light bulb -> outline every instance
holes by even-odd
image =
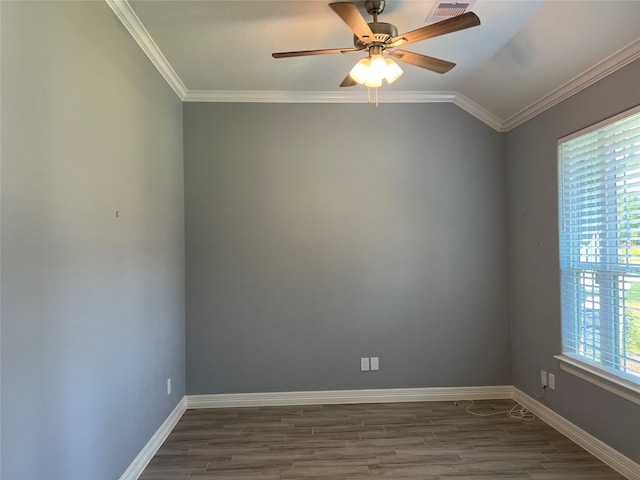
[[[362,58],[352,69],[350,73],[350,77],[355,81],[360,84],[364,84],[367,80],[369,76],[370,62],[369,58]]]
[[[385,78],[387,70],[387,64],[384,58],[381,54],[376,54],[371,57],[369,72],[369,81],[376,83],[384,78]]]
[[[386,58],[386,75],[385,77],[390,85],[392,83],[400,77],[403,73],[402,69],[398,66],[396,62],[389,58]]]
[[[376,88],[381,86],[382,84],[382,78],[372,77],[371,77],[366,80],[365,85],[368,87],[372,87]]]

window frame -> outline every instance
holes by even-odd
[[[576,326],[572,328],[567,324],[580,324],[584,329],[584,321],[580,322],[576,313],[572,314],[570,318],[566,318],[564,302],[563,303],[561,323],[562,333],[562,353],[553,357],[559,361],[560,368],[564,371],[596,385],[637,404],[640,404],[640,378],[625,375],[623,370],[616,374],[617,370],[589,362],[586,355],[583,357],[570,351],[571,347],[567,347],[565,336],[567,330],[571,330],[574,337]],[[559,253],[561,278],[564,278],[563,258],[562,254],[564,225],[564,194],[565,184],[563,180],[562,163],[562,146],[567,142],[595,131],[614,123],[640,113],[640,105],[566,136],[558,139],[557,161],[558,177],[558,206],[559,246],[561,251]],[[577,294],[570,296],[567,286],[561,281],[561,296],[569,295],[570,299],[577,299]],[[629,265],[622,274],[637,273],[638,267]],[[621,281],[619,272],[610,274],[612,283]],[[623,290],[615,287],[616,294]],[[618,279],[614,280],[616,274]],[[583,270],[582,274],[588,271]]]

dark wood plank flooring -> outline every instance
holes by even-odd
[[[418,480],[619,480],[623,477],[540,420],[524,421],[503,416],[477,417],[466,413],[467,402],[421,402],[404,403],[205,409],[187,411],[142,474],[140,480],[194,480],[217,479],[244,480],[303,480],[315,479],[352,480],[373,479]],[[507,400],[477,401],[473,411],[489,412],[509,409],[515,402]]]

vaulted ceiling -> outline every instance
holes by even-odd
[[[392,85],[383,85],[378,91],[380,102],[454,102],[498,130],[508,130],[609,73],[640,57],[640,0],[477,0],[472,10],[482,19],[480,26],[437,37],[413,44],[407,50],[455,62],[457,67],[443,75],[402,63],[404,75]],[[181,98],[186,101],[367,102],[367,87],[340,88],[339,84],[363,53],[355,53],[274,59],[270,53],[281,51],[352,47],[352,32],[328,6],[329,1],[305,0],[178,0],[106,0]],[[422,27],[435,2],[431,0],[389,0],[378,21],[396,24],[400,33]],[[371,21],[364,8],[364,1],[355,1],[366,20]]]

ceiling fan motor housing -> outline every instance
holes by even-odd
[[[373,22],[368,24],[371,30],[374,34],[374,38],[365,43],[360,40],[355,34],[354,37],[354,46],[358,49],[363,49],[375,45],[383,45],[388,42],[388,40],[397,36],[398,34],[397,27],[393,24],[381,22]]]

